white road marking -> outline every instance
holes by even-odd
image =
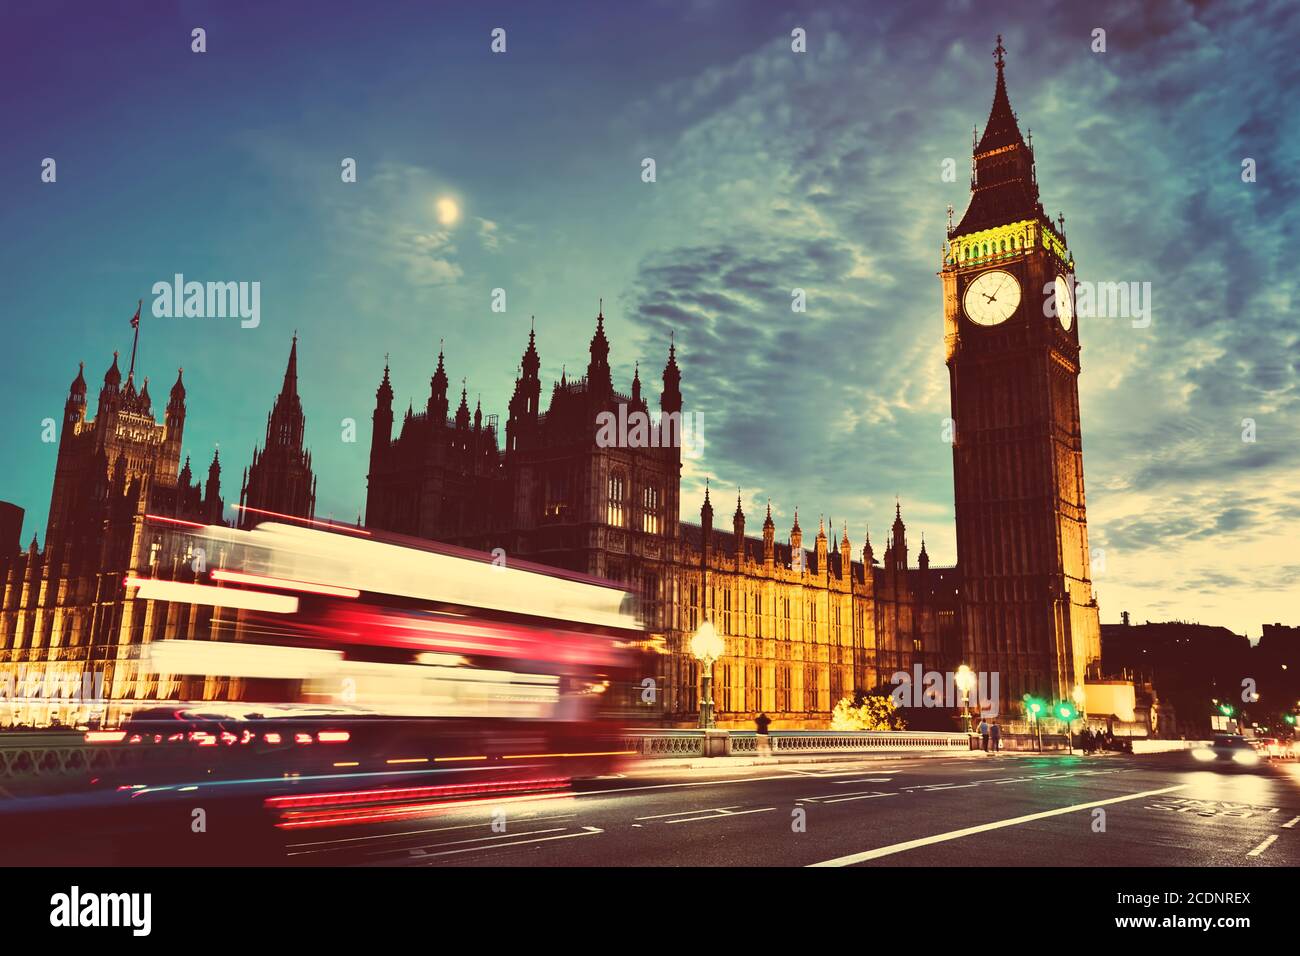
[[[530,840],[522,840],[506,843],[501,843],[477,847],[469,847],[460,849],[427,854],[433,857],[479,851],[512,847],[521,845],[597,835],[605,831],[598,829],[546,837]]]
[[[1300,821],[1300,816],[1296,816],[1286,823],[1282,825],[1282,828],[1288,828],[1286,829],[1294,828],[1298,821]]]
[[[828,804],[880,797],[885,797],[899,795],[896,793],[880,792],[853,796],[844,796],[836,798],[823,800],[822,803]]]
[[[1256,847],[1247,854],[1248,857],[1257,857],[1273,843],[1279,838],[1275,834],[1267,837]]]
[[[679,816],[691,814],[719,812],[723,812],[735,809],[738,805],[732,805],[732,806],[720,808],[693,808],[689,810],[653,815],[635,817],[634,819],[639,821],[648,820],[661,819],[673,816]]]
[[[861,783],[875,783],[890,782],[893,777],[875,777],[871,778],[863,778],[852,780],[836,781],[837,785],[845,785]]]
[[[855,793],[837,793],[799,798],[794,802],[819,802],[824,803],[839,802],[846,799],[868,798],[873,796],[896,795],[883,793],[879,791],[863,791]]]
[[[1264,837],[1264,842],[1247,854],[1247,856],[1258,856],[1276,842],[1278,838],[1277,834]]]
[[[694,822],[706,820],[715,820],[724,819],[735,816],[763,812],[768,812],[774,810],[774,806],[767,808],[755,809],[740,811],[729,811],[708,815],[667,821],[668,824],[676,824],[688,822]]]
[[[384,841],[458,830],[475,829],[490,825],[486,823],[474,823],[446,827],[405,830],[389,833],[381,833],[331,840],[289,844],[286,849],[299,849],[313,847],[321,847],[330,848],[352,843],[366,843]],[[534,817],[528,814],[524,814],[520,816],[531,824],[571,819],[577,814],[568,814],[540,817]],[[322,852],[315,850],[306,850],[303,852]],[[302,855],[292,853],[288,855]]]
[[[529,836],[541,834],[562,832],[568,828],[562,827],[532,831],[526,831],[519,833],[496,834],[477,838],[432,844],[419,848],[397,848],[373,852],[368,855],[375,856],[385,855],[397,852],[405,852],[409,855],[416,856],[434,856],[439,854],[429,852],[430,849],[491,841],[506,841],[518,836]]]
[[[816,867],[842,867],[934,844],[1078,811],[1132,800],[1145,798],[1187,788],[1187,783],[1118,797],[1083,803],[960,829],[844,856],[810,865]]]

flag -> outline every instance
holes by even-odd
[[[133,329],[138,329],[140,321],[140,317],[142,305],[142,300],[139,300],[137,310],[132,319],[131,320],[131,325]]]

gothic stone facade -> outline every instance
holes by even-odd
[[[465,387],[455,416],[448,415],[446,358],[440,352],[424,412],[408,409],[397,437],[393,437],[392,388],[387,367],[376,394],[366,519],[367,526],[506,554],[620,582],[640,595],[650,638],[662,651],[657,675],[662,716],[670,722],[691,722],[698,712],[699,675],[687,645],[702,621],[711,619],[727,643],[727,653],[715,666],[715,700],[720,725],[748,726],[765,711],[779,727],[826,727],[836,700],[886,683],[896,670],[941,665],[959,646],[956,569],[931,568],[923,545],[916,568],[909,568],[905,528],[898,511],[883,566],[876,563],[868,541],[856,561],[846,531],[833,549],[823,527],[807,551],[797,521],[786,541],[778,545],[769,511],[762,538],[746,537],[739,500],[730,535],[715,530],[707,491],[699,525],[680,522],[682,399],[676,349],[670,345],[655,421],[644,441],[603,442],[597,422],[604,413],[620,421],[651,410],[637,370],[626,393],[613,385],[603,309],[596,319],[585,376],[553,383],[548,408],[541,409],[540,360],[533,331],[523,352],[502,446],[494,420],[469,410]]]
[[[155,418],[147,378],[137,392],[133,360],[124,385],[116,352],[100,391],[95,416],[88,418],[84,366],[70,386],[61,428],[44,549],[38,549],[36,535],[25,552],[0,554],[0,684],[6,696],[0,724],[34,725],[119,719],[139,699],[213,700],[239,694],[239,682],[223,678],[173,677],[148,672],[140,665],[141,647],[159,639],[233,639],[237,621],[230,611],[205,605],[142,599],[124,582],[131,576],[198,582],[222,556],[195,554],[188,531],[223,522],[219,456],[214,452],[205,483],[194,480],[188,457],[181,463],[187,393],[179,370],[160,422]],[[288,374],[277,407],[297,408],[296,378]],[[301,445],[273,453],[290,460],[302,460]],[[300,444],[301,427],[287,436]],[[285,504],[252,496],[253,503]],[[296,370],[296,347],[290,358],[290,371]],[[268,433],[268,449],[278,444]]]
[[[1097,677],[1101,657],[1099,611],[1092,589],[1085,505],[1078,385],[1080,369],[1079,325],[1074,314],[1074,259],[1067,246],[1063,215],[1054,224],[1040,203],[1032,143],[1022,137],[1008,99],[999,37],[996,88],[988,124],[974,149],[970,204],[956,228],[949,228],[940,275],[944,294],[945,334],[955,434],[953,446],[958,563],[964,579],[964,660],[975,670],[999,673],[1003,713],[1016,707],[1024,694],[1068,700],[1088,677]]]

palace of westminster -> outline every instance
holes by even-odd
[[[607,447],[596,439],[596,418],[605,412],[658,412],[668,432],[684,411],[677,351],[670,345],[657,398],[644,388],[638,370],[625,392],[612,379],[603,311],[597,317],[584,376],[554,383],[545,409],[535,333],[529,332],[502,435],[496,417],[469,408],[464,387],[454,412],[441,352],[424,407],[395,417],[388,367],[376,391],[364,527],[485,550],[613,580],[640,594],[646,629],[661,650],[662,720],[687,725],[698,715],[700,675],[688,643],[702,621],[712,620],[727,647],[714,669],[718,725],[748,727],[763,712],[779,727],[825,728],[839,698],[888,686],[895,671],[971,669],[999,675],[1002,713],[1011,716],[1025,693],[1063,699],[1099,673],[1100,625],[1089,573],[1078,399],[1079,347],[1072,306],[1074,264],[1061,225],[1050,220],[1039,200],[1032,146],[1023,139],[1008,99],[999,42],[996,89],[988,124],[974,151],[971,200],[959,224],[949,228],[940,271],[951,395],[958,561],[955,567],[932,567],[923,541],[912,562],[900,504],[879,556],[865,532],[859,540],[819,519],[806,540],[798,515],[779,535],[771,514],[745,515],[739,497],[729,523],[714,518],[714,492],[706,490],[696,521],[680,521],[681,442],[666,439],[646,447]],[[90,418],[86,377],[78,370],[66,399],[44,546],[20,547],[21,509],[0,503],[0,681],[17,687],[102,673],[111,717],[146,699],[221,699],[232,691],[224,678],[165,678],[138,669],[139,646],[160,639],[232,639],[238,632],[226,609],[138,598],[124,583],[130,573],[195,580],[184,535],[165,531],[224,522],[220,459],[214,454],[202,481],[182,452],[187,393],[179,371],[159,419],[146,380],[137,386],[134,351],[124,380],[115,352]],[[298,392],[296,335],[263,442],[243,475],[235,521],[250,526],[264,512],[311,518],[315,509],[315,483]],[[15,704],[13,722],[32,724],[85,719],[71,704],[28,700]],[[1045,310],[1036,291],[1056,283],[1055,309]]]

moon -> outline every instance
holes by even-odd
[[[435,201],[435,210],[438,221],[444,226],[454,226],[459,220],[461,216],[461,210],[456,200],[450,197],[441,197]]]

